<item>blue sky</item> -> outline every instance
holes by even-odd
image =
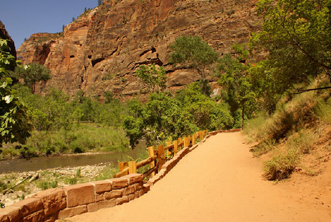
[[[28,39],[32,34],[42,32],[54,33],[62,31],[62,26],[70,23],[73,17],[76,18],[83,13],[85,8],[95,8],[98,4],[98,0],[1,0],[0,9],[0,19],[5,26],[7,31],[14,41],[17,50],[26,37]]]

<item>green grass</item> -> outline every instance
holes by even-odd
[[[46,132],[34,131],[31,136],[27,141],[26,145],[14,148],[18,144],[5,144],[3,151],[0,155],[0,159],[23,156],[21,157],[27,158],[35,156],[41,156],[55,154],[66,154],[90,152],[105,152],[114,151],[121,152],[129,150],[129,143],[123,130],[97,124],[81,123],[73,128],[71,131],[66,131],[62,130],[54,132]]]
[[[319,119],[327,124],[331,124],[331,111],[330,113],[331,107],[331,99],[327,100],[329,101],[321,100],[319,100],[316,107],[315,106],[315,110],[314,110],[316,115]]]
[[[98,181],[99,180],[103,180],[110,179],[114,176],[113,175],[119,171],[118,167],[114,167],[110,165],[111,166],[105,166],[94,179],[94,180]]]

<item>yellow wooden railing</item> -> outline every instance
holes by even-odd
[[[126,175],[136,173],[138,169],[145,166],[149,164],[149,169],[143,173],[144,178],[149,176],[154,177],[155,173],[159,172],[166,161],[172,158],[183,148],[192,146],[196,144],[197,140],[202,140],[209,131],[205,130],[204,131],[200,131],[190,136],[182,138],[178,138],[178,140],[172,141],[167,142],[167,146],[162,145],[158,145],[156,150],[154,146],[152,146],[147,148],[148,150],[149,157],[139,162],[134,161],[124,162],[119,162],[119,172],[113,175],[113,178],[117,178]]]

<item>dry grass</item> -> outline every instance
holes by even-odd
[[[284,96],[277,106],[275,113],[270,116],[265,116],[261,115],[254,119],[249,121],[244,128],[244,132],[248,141],[255,141],[259,143],[252,150],[254,156],[259,156],[271,152],[271,159],[265,162],[264,167],[266,179],[275,180],[279,180],[288,178],[296,167],[300,165],[301,160],[303,156],[309,154],[313,151],[314,143],[317,139],[318,135],[318,129],[321,124],[331,124],[331,105],[330,92],[309,91],[309,92],[296,95],[292,98],[289,96]],[[320,80],[316,80],[307,88],[313,88],[325,83]],[[311,175],[315,175],[314,171]]]

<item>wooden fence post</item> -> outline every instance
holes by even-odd
[[[119,172],[120,172],[125,169],[128,165],[127,162],[119,162]]]
[[[150,157],[154,157],[155,156],[154,151],[154,146],[150,146],[152,147],[148,147],[149,158]],[[152,161],[150,164],[150,169],[154,168],[155,164],[155,161]],[[151,173],[151,177],[152,177],[156,174],[155,173],[156,172]]]
[[[184,137],[184,148],[188,147],[189,140],[188,137]]]
[[[167,156],[170,156],[171,154],[171,153],[168,148],[167,152]],[[167,142],[167,146],[171,145],[172,143],[173,142],[169,141]]]
[[[178,138],[177,142],[178,140],[178,144],[179,144],[183,141],[182,140],[181,138]],[[179,145],[178,150],[179,152],[181,149],[181,145]]]
[[[192,137],[192,146],[196,145],[195,144],[195,134],[193,134]]]
[[[158,170],[160,171],[162,167],[165,162],[165,158],[164,145],[159,145],[158,148],[158,165],[159,163]]]
[[[173,140],[174,148],[174,155],[176,155],[178,151],[178,140],[174,141]]]
[[[137,172],[136,163],[136,161],[129,161],[129,174],[132,174]]]

